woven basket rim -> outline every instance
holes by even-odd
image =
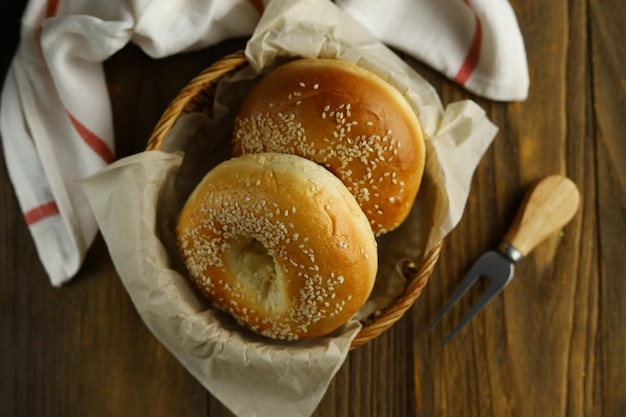
[[[403,262],[401,269],[402,275],[405,280],[405,286],[403,292],[388,306],[362,321],[363,326],[352,342],[350,348],[352,350],[374,339],[387,330],[396,322],[400,320],[421,294],[434,270],[443,244],[443,240],[435,245],[420,261],[414,260],[407,260]],[[162,114],[153,131],[147,143],[146,150],[159,150],[163,145],[169,132],[178,118],[200,102],[212,97],[208,95],[203,95],[207,90],[216,86],[223,77],[242,68],[248,64],[244,51],[238,51],[224,57],[208,67],[186,84],[169,104]]]

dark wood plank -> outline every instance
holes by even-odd
[[[623,298],[626,293],[626,283],[624,279],[626,268],[626,174],[625,118],[626,112],[626,50],[624,46],[624,20],[626,16],[626,3],[618,1],[591,1],[589,5],[591,52],[592,91],[594,103],[594,135],[596,140],[597,170],[597,199],[599,285],[598,292],[598,342],[595,353],[595,384],[594,409],[604,415],[618,415],[626,413],[626,402],[622,387],[626,379],[626,359],[624,344],[626,340],[623,323],[626,323],[626,303]]]
[[[587,21],[589,13],[587,2],[579,1],[571,3],[569,15],[569,34],[567,90],[571,95],[567,102],[567,129],[568,135],[567,150],[569,173],[579,186],[583,197],[581,209],[583,214],[575,220],[578,231],[571,228],[569,233],[576,233],[577,245],[570,250],[577,255],[571,260],[576,262],[576,267],[568,279],[576,282],[572,324],[571,343],[569,349],[566,410],[569,415],[603,415],[592,399],[595,365],[594,360],[597,336],[599,274],[596,268],[598,257],[598,230],[594,221],[597,217],[597,208],[594,203],[597,199],[597,163],[593,122],[593,103],[591,91],[592,74],[589,59],[592,47]]]

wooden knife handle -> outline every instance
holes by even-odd
[[[524,256],[531,252],[536,246],[549,236],[558,231],[570,221],[578,210],[580,195],[576,186],[569,178],[559,175],[552,175],[541,180],[528,191],[520,207],[512,224],[503,239],[518,250]]]

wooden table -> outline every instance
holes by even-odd
[[[412,58],[406,59],[435,86],[445,104],[470,97],[483,106],[500,130],[476,172],[463,220],[444,243],[441,258],[425,291],[405,317],[380,337],[350,353],[317,409],[315,416],[498,416],[626,416],[626,94],[626,5],[623,1],[573,0],[533,1],[513,0],[528,52],[531,86],[527,101],[516,103],[495,102],[475,97]],[[2,157],[0,180],[0,416],[230,416],[230,412],[201,387],[144,326],[114,270],[104,241],[99,237],[88,254],[84,267],[70,284],[60,289],[50,286],[21,215]],[[575,181],[582,195],[580,211],[562,233],[549,238],[517,267],[515,281],[444,348],[440,342],[476,298],[477,292],[469,295],[430,335],[424,331],[473,261],[484,251],[495,247],[511,221],[527,186],[539,177],[556,173],[566,174]],[[105,67],[113,105],[119,158],[142,150],[159,115],[185,82],[213,61],[244,46],[246,39],[236,39],[206,50],[155,61],[131,45],[106,62]],[[10,55],[3,45],[3,74]]]

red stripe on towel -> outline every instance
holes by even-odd
[[[79,135],[90,148],[107,163],[109,164],[114,161],[114,157],[113,153],[105,142],[94,133],[78,121],[73,115],[66,111],[67,114],[72,124]]]
[[[56,16],[57,10],[58,10],[59,0],[49,0],[47,1],[46,10],[46,18],[50,18]]]
[[[52,201],[36,207],[24,213],[24,218],[28,227],[42,220],[59,214],[59,210],[56,202]]]
[[[262,0],[248,0],[253,7],[257,10],[259,14],[263,14],[265,6]]]
[[[482,40],[482,25],[479,16],[473,11],[475,18],[475,29],[474,34],[469,51],[462,65],[454,78],[454,81],[464,86],[465,84],[473,72],[479,60],[480,56]],[[469,0],[462,0],[470,7]]]

